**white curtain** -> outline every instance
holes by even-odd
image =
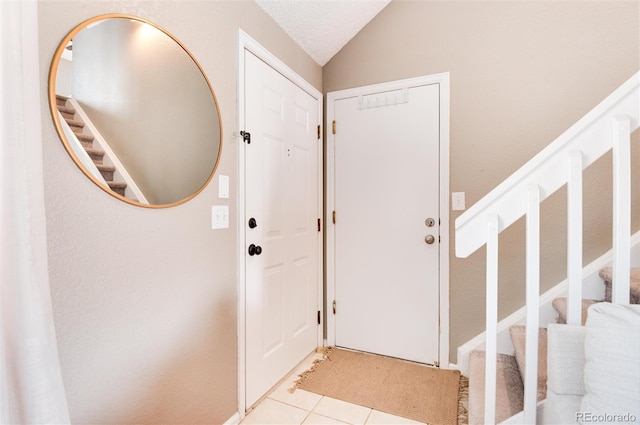
[[[0,68],[1,93],[0,110],[0,359],[0,424],[61,424],[70,423],[57,350],[48,274],[42,159],[41,104],[37,3],[33,1],[0,0],[0,37],[2,57]]]

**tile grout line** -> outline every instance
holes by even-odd
[[[372,414],[374,409],[372,408],[370,408],[369,413],[367,416],[367,417],[364,422],[363,425],[366,425],[368,422]]]

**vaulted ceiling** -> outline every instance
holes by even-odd
[[[255,0],[257,4],[279,24],[287,34],[303,48],[319,65],[323,66],[338,52],[368,23],[392,0]]]

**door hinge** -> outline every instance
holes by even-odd
[[[333,314],[335,315],[337,310],[336,307],[336,302],[334,299],[332,305]]]
[[[332,220],[333,224],[336,224],[336,211],[334,211],[336,210],[332,211]]]
[[[321,220],[319,217],[317,220],[317,228],[318,232],[321,232]]]
[[[320,325],[321,323],[321,312],[319,309],[317,312],[317,324]]]
[[[337,121],[333,120],[332,125],[332,133],[335,134],[336,134],[336,122]]]
[[[251,142],[251,135],[249,132],[241,131],[240,134],[243,138],[243,141],[248,144],[252,143]]]
[[[321,127],[319,124],[317,127],[317,139],[320,140],[321,138]]]

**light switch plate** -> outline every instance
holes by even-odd
[[[452,192],[452,210],[465,210],[465,192]]]
[[[229,207],[225,205],[223,206],[212,206],[212,229],[222,229],[229,228]]]
[[[229,198],[229,176],[221,175],[220,174],[218,178],[219,180],[219,198],[220,198],[224,199]]]

